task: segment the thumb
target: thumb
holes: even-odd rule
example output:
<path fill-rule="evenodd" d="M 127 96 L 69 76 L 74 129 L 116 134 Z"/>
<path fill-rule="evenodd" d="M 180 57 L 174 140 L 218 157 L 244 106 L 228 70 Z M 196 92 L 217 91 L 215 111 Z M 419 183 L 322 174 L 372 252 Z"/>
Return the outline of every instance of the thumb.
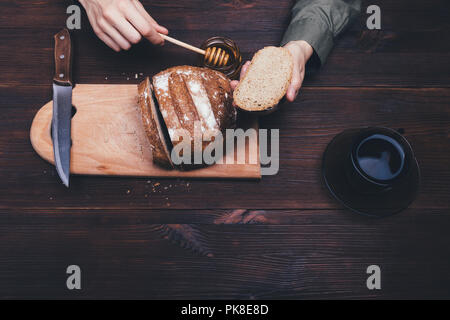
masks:
<path fill-rule="evenodd" d="M 234 80 L 230 82 L 230 84 L 232 91 L 234 91 L 238 85 L 239 83 L 239 81 L 235 80 Z"/>
<path fill-rule="evenodd" d="M 300 90 L 295 87 L 296 86 L 290 85 L 288 88 L 286 95 L 287 100 L 290 102 L 296 101 L 295 100 L 298 94 L 298 90 Z"/>
<path fill-rule="evenodd" d="M 149 33 L 145 35 L 145 39 L 146 38 L 152 43 L 156 45 L 162 45 L 164 44 L 164 40 L 158 32 L 152 27 Z"/>
<path fill-rule="evenodd" d="M 293 102 L 296 98 L 298 94 L 300 87 L 301 89 L 302 80 L 300 72 L 297 69 L 299 68 L 294 68 L 293 73 L 292 79 L 287 91 L 286 96 L 286 98 L 289 102 Z"/>

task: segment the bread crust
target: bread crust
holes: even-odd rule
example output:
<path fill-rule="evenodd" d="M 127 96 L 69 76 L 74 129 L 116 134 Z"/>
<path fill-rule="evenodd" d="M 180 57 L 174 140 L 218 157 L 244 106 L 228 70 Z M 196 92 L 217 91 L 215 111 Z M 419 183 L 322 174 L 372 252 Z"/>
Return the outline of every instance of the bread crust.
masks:
<path fill-rule="evenodd" d="M 138 100 L 140 108 L 143 126 L 152 149 L 152 156 L 155 163 L 165 168 L 172 169 L 173 165 L 170 159 L 170 149 L 168 144 L 165 139 L 162 126 L 165 125 L 160 123 L 156 107 L 153 100 L 151 84 L 148 77 L 138 85 Z"/>
<path fill-rule="evenodd" d="M 211 103 L 212 109 L 220 130 L 222 130 L 222 127 L 231 128 L 235 125 L 237 115 L 237 111 L 233 106 L 233 97 L 230 85 L 230 79 L 220 72 L 211 69 L 189 66 L 177 66 L 165 70 L 154 76 L 152 80 L 155 91 L 155 95 L 162 109 L 170 111 L 170 106 L 174 104 L 171 96 L 165 96 L 161 90 L 158 90 L 157 80 L 166 77 L 170 77 L 172 73 L 177 73 L 184 74 L 183 80 L 190 80 L 194 78 L 201 82 L 205 88 Z M 180 121 L 184 116 L 184 114 L 178 114 L 175 120 L 168 111 L 167 117 L 163 116 L 166 121 L 168 128 L 172 125 L 174 130 L 184 128 Z M 218 99 L 212 98 L 215 92 L 218 95 Z"/>
<path fill-rule="evenodd" d="M 179 66 L 170 68 L 159 73 L 153 77 L 153 85 L 156 98 L 159 104 L 162 116 L 167 126 L 170 135 L 173 136 L 174 132 L 179 129 L 187 130 L 191 135 L 191 141 L 193 146 L 194 137 L 193 133 L 194 121 L 200 121 L 202 126 L 202 132 L 208 132 L 213 133 L 218 131 L 225 133 L 226 129 L 236 128 L 237 111 L 232 104 L 233 98 L 229 79 L 221 73 L 210 69 L 188 66 Z M 195 169 L 204 165 L 184 165 L 174 167 L 182 170 Z M 210 106 L 214 120 L 211 117 L 211 112 L 206 119 L 204 113 L 200 114 L 199 110 L 208 111 Z M 172 144 L 175 146 L 182 141 L 172 140 Z M 203 151 L 210 142 L 204 142 L 203 145 Z"/>
<path fill-rule="evenodd" d="M 234 104 L 235 102 L 236 107 L 243 111 L 253 113 L 261 114 L 265 114 L 270 113 L 276 110 L 282 98 L 286 95 L 287 91 L 292 79 L 294 64 L 293 58 L 291 54 L 288 49 L 281 47 L 268 46 L 260 50 L 254 55 L 248 68 L 248 71 L 251 69 L 257 59 L 264 49 L 271 48 L 276 48 L 284 51 L 289 56 L 290 62 L 290 73 L 287 79 L 288 79 L 283 85 L 282 89 L 276 99 L 273 100 L 273 103 L 267 106 L 263 106 L 260 108 L 247 108 L 244 103 L 244 102 L 239 100 L 238 95 L 240 91 L 240 86 L 246 78 L 248 76 L 249 72 L 247 72 L 240 81 L 239 85 L 238 85 L 233 94 Z"/>

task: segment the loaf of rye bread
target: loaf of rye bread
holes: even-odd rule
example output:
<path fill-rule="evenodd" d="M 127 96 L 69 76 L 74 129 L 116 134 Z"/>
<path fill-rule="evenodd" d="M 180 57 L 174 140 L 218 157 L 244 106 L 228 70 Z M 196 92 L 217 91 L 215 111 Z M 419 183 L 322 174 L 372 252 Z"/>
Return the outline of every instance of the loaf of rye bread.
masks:
<path fill-rule="evenodd" d="M 285 95 L 291 81 L 294 66 L 293 57 L 287 49 L 280 47 L 265 47 L 255 54 L 247 71 L 234 92 L 234 101 L 237 107 L 245 111 L 253 111 L 262 112 L 273 111 L 280 101 Z"/>
<path fill-rule="evenodd" d="M 152 99 L 140 99 L 141 110 L 144 126 L 154 153 L 154 162 L 165 167 L 174 167 L 178 169 L 192 169 L 200 165 L 186 164 L 175 166 L 170 159 L 170 153 L 173 147 L 180 143 L 182 139 L 176 139 L 177 130 L 185 129 L 191 138 L 192 152 L 194 152 L 193 145 L 195 129 L 195 124 L 199 125 L 204 141 L 202 145 L 203 150 L 209 144 L 208 140 L 219 132 L 224 133 L 226 129 L 235 128 L 237 112 L 232 104 L 232 93 L 228 78 L 221 73 L 210 69 L 187 66 L 181 66 L 168 69 L 159 73 L 152 78 L 153 86 L 149 82 L 149 78 L 139 85 L 139 91 L 146 92 L 145 87 L 151 93 L 152 89 L 157 102 L 154 113 L 160 113 L 160 117 L 146 115 L 145 110 L 154 110 L 148 107 Z M 160 120 L 159 125 L 162 129 L 157 131 L 158 122 L 147 121 L 148 118 Z"/>

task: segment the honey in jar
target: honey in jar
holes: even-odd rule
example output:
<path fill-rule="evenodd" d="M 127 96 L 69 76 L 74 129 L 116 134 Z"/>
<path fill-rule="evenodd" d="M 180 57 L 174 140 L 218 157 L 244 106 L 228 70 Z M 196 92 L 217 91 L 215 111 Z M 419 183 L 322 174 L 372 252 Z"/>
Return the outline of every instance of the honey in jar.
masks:
<path fill-rule="evenodd" d="M 226 52 L 230 56 L 228 61 L 225 66 L 216 66 L 202 58 L 201 64 L 205 67 L 216 70 L 225 74 L 231 79 L 238 79 L 239 75 L 242 65 L 242 57 L 239 48 L 233 40 L 223 37 L 212 37 L 204 42 L 201 47 L 204 51 L 205 49 L 213 47 L 220 48 Z"/>

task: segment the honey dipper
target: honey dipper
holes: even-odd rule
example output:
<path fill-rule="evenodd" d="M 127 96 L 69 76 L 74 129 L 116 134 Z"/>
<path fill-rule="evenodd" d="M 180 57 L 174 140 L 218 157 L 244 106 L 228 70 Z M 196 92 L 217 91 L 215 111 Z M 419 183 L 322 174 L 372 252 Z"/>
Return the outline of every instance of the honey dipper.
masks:
<path fill-rule="evenodd" d="M 230 55 L 226 51 L 219 47 L 209 47 L 205 50 L 198 48 L 178 40 L 163 34 L 159 33 L 162 38 L 176 45 L 183 47 L 187 49 L 198 53 L 204 55 L 204 61 L 208 64 L 215 67 L 221 67 L 226 66 L 229 61 Z"/>

